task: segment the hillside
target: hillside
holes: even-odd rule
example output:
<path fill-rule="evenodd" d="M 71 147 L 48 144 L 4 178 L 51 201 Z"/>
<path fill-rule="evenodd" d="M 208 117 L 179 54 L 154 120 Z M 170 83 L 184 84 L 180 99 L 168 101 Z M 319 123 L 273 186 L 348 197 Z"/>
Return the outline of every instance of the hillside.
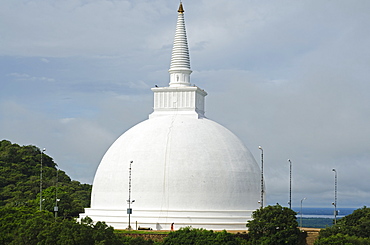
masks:
<path fill-rule="evenodd" d="M 30 145 L 26 146 L 21 146 L 14 144 L 7 140 L 2 140 L 0 143 L 0 207 L 20 207 L 24 206 L 39 209 L 41 156 L 41 150 L 35 146 Z M 83 208 L 90 206 L 91 185 L 87 184 L 82 184 L 78 181 L 74 181 L 63 171 L 57 169 L 57 165 L 49 155 L 42 153 L 42 189 L 43 209 L 53 212 L 56 201 L 59 198 L 58 205 L 59 209 L 58 216 L 71 217 L 76 217 L 80 213 L 84 211 Z"/>

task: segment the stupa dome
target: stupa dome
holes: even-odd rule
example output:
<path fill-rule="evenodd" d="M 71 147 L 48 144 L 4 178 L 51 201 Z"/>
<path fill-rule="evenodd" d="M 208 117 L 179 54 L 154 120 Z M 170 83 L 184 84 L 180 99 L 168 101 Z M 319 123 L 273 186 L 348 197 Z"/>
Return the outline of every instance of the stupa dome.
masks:
<path fill-rule="evenodd" d="M 166 210 L 190 210 L 194 211 L 215 210 L 243 210 L 247 207 L 257 207 L 259 195 L 259 170 L 253 157 L 236 136 L 227 129 L 214 121 L 204 118 L 200 119 L 184 116 L 165 116 L 147 120 L 135 126 L 119 137 L 106 153 L 96 173 L 93 186 L 92 201 L 91 205 L 95 208 L 125 208 L 128 195 L 128 164 L 133 159 L 132 170 L 132 198 L 136 200 L 134 209 L 145 210 L 155 207 Z"/>
<path fill-rule="evenodd" d="M 170 70 L 170 80 L 169 87 L 154 87 L 154 111 L 149 118 L 128 130 L 115 141 L 105 154 L 98 168 L 94 179 L 91 200 L 91 208 L 86 208 L 81 217 L 89 216 L 95 221 L 103 221 L 117 229 L 125 229 L 130 225 L 135 228 L 136 223 L 140 227 L 169 230 L 173 222 L 177 228 L 189 226 L 200 228 L 219 230 L 239 230 L 246 229 L 246 221 L 251 218 L 251 213 L 258 208 L 261 190 L 260 181 L 261 172 L 252 154 L 232 132 L 219 124 L 205 117 L 204 98 L 208 93 L 190 83 L 190 65 L 184 21 L 184 11 L 180 2 L 179 13 Z M 132 209 L 131 222 L 126 211 L 129 204 Z"/>
<path fill-rule="evenodd" d="M 197 118 L 179 115 L 152 118 L 138 124 L 126 132 L 116 140 L 106 153 L 101 162 L 94 178 L 91 208 L 101 210 L 122 210 L 120 216 L 124 216 L 127 207 L 128 189 L 129 164 L 132 160 L 132 171 L 131 196 L 135 201 L 131 218 L 133 222 L 138 221 L 141 227 L 150 227 L 154 229 L 169 229 L 169 224 L 174 223 L 178 226 L 189 226 L 216 229 L 232 228 L 245 229 L 246 221 L 252 211 L 258 208 L 258 202 L 260 193 L 259 180 L 259 169 L 252 155 L 237 137 L 227 129 L 219 124 L 206 118 Z M 117 226 L 115 217 L 110 217 L 105 221 Z M 127 228 L 125 223 L 122 228 Z"/>

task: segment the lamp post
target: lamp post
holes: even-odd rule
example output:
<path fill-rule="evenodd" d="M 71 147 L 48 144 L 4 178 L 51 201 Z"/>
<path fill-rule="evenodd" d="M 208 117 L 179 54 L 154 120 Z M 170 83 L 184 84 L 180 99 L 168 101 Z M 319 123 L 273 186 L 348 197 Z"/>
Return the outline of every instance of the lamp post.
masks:
<path fill-rule="evenodd" d="M 60 199 L 58 199 L 58 177 L 59 169 L 57 168 L 56 176 L 55 189 L 55 204 L 54 208 L 55 216 L 55 222 L 57 218 L 58 208 L 58 201 L 59 203 Z"/>
<path fill-rule="evenodd" d="M 261 199 L 260 204 L 261 202 L 261 208 L 263 208 L 264 204 L 264 182 L 263 167 L 263 150 L 262 146 L 257 147 L 261 150 Z"/>
<path fill-rule="evenodd" d="M 291 200 L 292 184 L 292 163 L 290 159 L 288 159 L 288 161 L 290 165 L 290 181 L 289 196 L 289 200 L 288 205 L 289 203 L 289 207 L 291 210 L 291 203 L 292 205 Z"/>
<path fill-rule="evenodd" d="M 300 227 L 302 230 L 302 208 L 303 202 L 306 198 L 306 197 L 302 199 L 301 199 L 300 214 Z"/>
<path fill-rule="evenodd" d="M 134 161 L 130 161 L 129 170 L 129 197 L 127 201 L 127 202 L 129 206 L 127 210 L 127 214 L 129 215 L 128 226 L 128 230 L 131 230 L 132 229 L 130 223 L 131 220 L 130 219 L 131 213 L 132 215 L 132 211 L 131 204 L 136 201 L 135 200 L 131 200 L 131 166 L 133 162 Z"/>
<path fill-rule="evenodd" d="M 331 170 L 335 173 L 334 193 L 334 202 L 332 204 L 334 207 L 334 224 L 336 224 L 336 220 L 337 212 L 336 207 L 337 209 L 337 171 L 334 169 Z"/>
<path fill-rule="evenodd" d="M 46 150 L 44 147 L 41 151 L 41 159 L 40 174 L 40 195 L 39 210 L 42 211 L 42 185 L 43 169 L 43 154 Z"/>

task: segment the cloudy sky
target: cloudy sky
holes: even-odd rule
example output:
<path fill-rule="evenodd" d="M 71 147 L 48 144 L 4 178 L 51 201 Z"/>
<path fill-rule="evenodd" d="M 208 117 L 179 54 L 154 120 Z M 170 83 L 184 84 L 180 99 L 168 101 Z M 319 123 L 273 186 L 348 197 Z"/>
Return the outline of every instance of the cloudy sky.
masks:
<path fill-rule="evenodd" d="M 259 162 L 260 156 L 259 144 L 264 148 L 264 166 L 268 204 L 287 204 L 289 197 L 289 157 L 293 164 L 293 206 L 299 206 L 302 198 L 306 197 L 305 206 L 330 207 L 334 197 L 334 167 L 338 173 L 338 208 L 370 206 L 370 134 L 370 1 L 366 0 L 303 0 L 299 1 L 239 0 L 228 1 L 214 0 L 183 0 L 192 68 L 192 82 L 207 91 L 206 110 L 207 117 L 225 126 L 238 135 Z M 152 93 L 150 89 L 153 85 L 167 86 L 169 79 L 168 72 L 179 4 L 178 0 L 0 0 L 0 138 L 22 145 L 35 145 L 44 149 L 72 179 L 91 184 L 95 171 L 103 155 L 116 138 L 132 126 L 146 119 L 152 110 Z"/>

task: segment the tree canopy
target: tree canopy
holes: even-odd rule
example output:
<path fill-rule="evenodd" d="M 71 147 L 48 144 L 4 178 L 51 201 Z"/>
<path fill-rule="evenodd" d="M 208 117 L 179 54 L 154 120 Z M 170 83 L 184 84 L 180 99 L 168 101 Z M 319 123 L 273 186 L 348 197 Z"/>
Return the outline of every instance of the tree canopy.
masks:
<path fill-rule="evenodd" d="M 40 185 L 41 157 L 42 159 L 42 189 L 43 209 L 53 212 L 56 201 L 59 199 L 58 205 L 59 209 L 58 215 L 65 217 L 75 217 L 84 211 L 83 208 L 90 206 L 91 185 L 87 184 L 82 184 L 77 181 L 72 181 L 70 177 L 63 171 L 57 169 L 57 165 L 52 158 L 35 146 L 30 145 L 26 146 L 20 146 L 3 139 L 0 143 L 0 207 L 32 207 L 36 209 L 39 207 L 40 195 Z"/>
<path fill-rule="evenodd" d="M 227 231 L 218 232 L 214 232 L 211 230 L 199 229 L 188 227 L 184 228 L 180 228 L 178 231 L 169 233 L 169 235 L 164 239 L 163 244 L 166 245 L 176 245 L 180 244 L 185 245 L 235 245 L 246 244 L 245 241 L 238 238 L 232 234 L 225 232 Z"/>
<path fill-rule="evenodd" d="M 338 220 L 336 225 L 327 228 L 320 231 L 320 235 L 318 240 L 314 243 L 318 245 L 335 244 L 370 244 L 370 208 L 365 207 L 356 210 L 351 214 L 346 216 Z"/>
<path fill-rule="evenodd" d="M 35 211 L 31 208 L 27 207 L 4 207 L 0 209 L 0 217 L 0 244 L 9 245 L 47 245 L 51 244 L 60 245 L 89 245 L 93 244 L 100 245 L 132 245 L 137 244 L 148 245 L 153 244 L 153 240 L 146 241 L 142 238 L 133 238 L 126 236 L 118 236 L 114 233 L 114 229 L 108 226 L 103 222 L 98 222 L 94 223 L 90 218 L 85 218 L 79 223 L 72 219 L 65 219 L 61 217 L 56 220 L 51 212 L 45 211 Z"/>
<path fill-rule="evenodd" d="M 282 207 L 281 205 L 277 204 L 278 205 L 264 207 L 257 210 L 253 212 L 252 216 L 252 220 L 248 221 L 247 226 L 248 227 L 250 240 L 249 241 L 250 244 L 261 245 L 266 244 L 287 244 L 296 245 L 301 243 L 301 239 L 300 232 L 296 218 L 296 213 L 292 210 L 286 207 Z"/>

